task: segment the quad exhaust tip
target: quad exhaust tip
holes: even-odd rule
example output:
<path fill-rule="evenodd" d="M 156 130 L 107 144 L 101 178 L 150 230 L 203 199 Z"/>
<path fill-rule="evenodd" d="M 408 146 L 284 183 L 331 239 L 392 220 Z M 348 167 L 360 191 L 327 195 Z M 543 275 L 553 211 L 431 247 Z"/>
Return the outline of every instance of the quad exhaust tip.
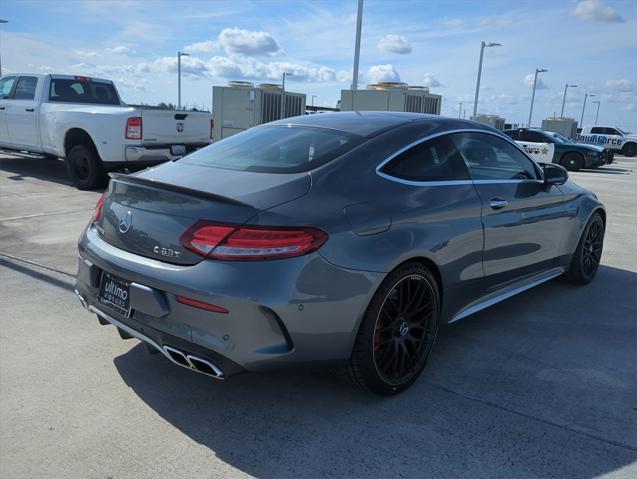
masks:
<path fill-rule="evenodd" d="M 96 314 L 101 324 L 111 324 L 117 327 L 121 336 L 132 337 L 139 339 L 144 343 L 149 351 L 153 349 L 160 352 L 174 363 L 181 366 L 216 379 L 225 379 L 225 374 L 216 364 L 209 360 L 180 350 L 170 346 L 159 344 L 149 337 L 138 331 L 129 327 L 123 323 L 91 305 L 86 300 L 76 289 L 75 293 L 82 304 L 88 306 L 88 310 Z"/>
<path fill-rule="evenodd" d="M 198 372 L 218 379 L 224 379 L 224 374 L 215 364 L 208 360 L 188 353 L 183 352 L 171 346 L 164 345 L 163 348 L 166 354 L 172 361 L 181 366 L 194 370 Z"/>

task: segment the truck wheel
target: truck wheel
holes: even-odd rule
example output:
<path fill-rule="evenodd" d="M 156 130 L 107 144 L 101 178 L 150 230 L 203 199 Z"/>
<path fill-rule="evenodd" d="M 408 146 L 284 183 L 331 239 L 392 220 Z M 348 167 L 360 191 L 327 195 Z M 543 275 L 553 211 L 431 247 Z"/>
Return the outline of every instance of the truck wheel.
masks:
<path fill-rule="evenodd" d="M 81 190 L 88 190 L 106 186 L 108 179 L 107 173 L 94 149 L 85 145 L 77 145 L 72 147 L 66 159 L 66 165 L 68 174 L 76 187 Z"/>
<path fill-rule="evenodd" d="M 580 154 L 573 152 L 569 152 L 562 157 L 560 162 L 562 166 L 564 166 L 567 170 L 572 171 L 578 171 L 584 167 L 584 162 Z"/>
<path fill-rule="evenodd" d="M 621 154 L 628 157 L 632 157 L 637 155 L 637 144 L 635 143 L 627 143 L 625 144 L 624 144 L 621 150 Z"/>

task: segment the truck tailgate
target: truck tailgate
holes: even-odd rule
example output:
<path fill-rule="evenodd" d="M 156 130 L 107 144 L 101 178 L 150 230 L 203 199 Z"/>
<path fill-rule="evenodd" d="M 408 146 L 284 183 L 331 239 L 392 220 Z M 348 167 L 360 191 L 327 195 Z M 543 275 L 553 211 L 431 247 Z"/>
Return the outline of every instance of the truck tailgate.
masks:
<path fill-rule="evenodd" d="M 212 116 L 206 112 L 180 111 L 173 110 L 145 109 L 141 109 L 143 132 L 143 143 L 147 142 L 153 144 L 201 144 L 210 142 L 210 132 Z"/>

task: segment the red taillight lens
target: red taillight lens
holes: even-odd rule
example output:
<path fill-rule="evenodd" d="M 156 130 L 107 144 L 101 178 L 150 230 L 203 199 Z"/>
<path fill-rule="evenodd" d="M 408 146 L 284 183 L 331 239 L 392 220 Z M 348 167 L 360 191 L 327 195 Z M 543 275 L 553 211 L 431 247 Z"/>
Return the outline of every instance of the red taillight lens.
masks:
<path fill-rule="evenodd" d="M 222 307 L 212 304 L 203 302 L 190 298 L 183 297 L 177 295 L 176 300 L 180 303 L 197 308 L 224 314 L 228 313 L 228 310 Z"/>
<path fill-rule="evenodd" d="M 104 204 L 107 198 L 106 193 L 103 193 L 100 197 L 97 203 L 93 213 L 92 220 L 93 222 L 97 222 L 101 216 Z"/>
<path fill-rule="evenodd" d="M 126 127 L 125 132 L 125 139 L 142 139 L 142 117 L 132 117 L 127 119 Z"/>
<path fill-rule="evenodd" d="M 215 127 L 214 119 L 211 119 L 210 122 L 210 139 L 214 139 L 214 125 Z"/>
<path fill-rule="evenodd" d="M 186 231 L 180 239 L 182 246 L 202 256 L 225 260 L 260 260 L 277 259 L 305 255 L 318 249 L 327 241 L 328 235 L 318 228 L 306 227 L 287 228 L 258 226 L 234 225 L 204 221 L 199 221 Z"/>

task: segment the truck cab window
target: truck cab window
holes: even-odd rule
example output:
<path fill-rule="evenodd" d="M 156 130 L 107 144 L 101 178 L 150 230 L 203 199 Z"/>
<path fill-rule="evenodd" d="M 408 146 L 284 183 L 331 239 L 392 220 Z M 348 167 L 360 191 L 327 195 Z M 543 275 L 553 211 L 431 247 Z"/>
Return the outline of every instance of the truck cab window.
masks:
<path fill-rule="evenodd" d="M 0 81 L 0 99 L 7 99 L 11 92 L 16 79 L 16 77 L 7 77 L 1 80 Z"/>
<path fill-rule="evenodd" d="M 18 81 L 14 92 L 13 99 L 20 100 L 34 100 L 37 83 L 38 82 L 37 77 L 33 77 L 21 76 Z"/>

